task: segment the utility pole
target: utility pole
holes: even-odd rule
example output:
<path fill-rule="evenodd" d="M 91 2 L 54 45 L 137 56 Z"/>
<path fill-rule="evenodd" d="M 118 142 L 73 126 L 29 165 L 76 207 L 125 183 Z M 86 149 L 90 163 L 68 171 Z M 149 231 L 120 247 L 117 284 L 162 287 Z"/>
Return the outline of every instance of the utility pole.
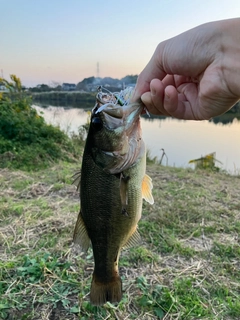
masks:
<path fill-rule="evenodd" d="M 97 76 L 99 79 L 99 62 L 97 62 Z"/>

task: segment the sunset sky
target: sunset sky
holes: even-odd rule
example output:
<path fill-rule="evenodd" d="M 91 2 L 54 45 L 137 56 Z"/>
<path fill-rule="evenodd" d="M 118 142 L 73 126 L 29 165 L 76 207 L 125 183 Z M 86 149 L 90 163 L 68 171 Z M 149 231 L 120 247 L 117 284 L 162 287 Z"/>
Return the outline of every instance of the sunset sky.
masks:
<path fill-rule="evenodd" d="M 21 78 L 23 85 L 32 86 L 43 83 L 47 84 L 67 82 L 77 83 L 86 77 L 97 76 L 97 63 L 99 63 L 99 77 L 109 76 L 116 78 L 121 78 L 128 74 L 139 74 L 150 58 L 158 43 L 168 38 L 176 35 L 200 24 L 211 21 L 229 18 L 240 17 L 240 0 L 234 0 L 139 0 L 113 0 L 109 1 L 91 0 L 84 1 L 80 0 L 71 0 L 67 1 L 59 0 L 0 0 L 1 15 L 0 20 L 0 75 L 8 79 L 9 74 L 15 74 Z"/>

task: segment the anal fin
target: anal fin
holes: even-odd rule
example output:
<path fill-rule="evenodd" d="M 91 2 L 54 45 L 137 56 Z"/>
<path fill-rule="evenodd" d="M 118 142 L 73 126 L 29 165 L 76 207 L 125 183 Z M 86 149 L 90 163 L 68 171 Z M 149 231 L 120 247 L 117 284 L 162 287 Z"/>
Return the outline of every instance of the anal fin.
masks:
<path fill-rule="evenodd" d="M 128 249 L 134 246 L 138 245 L 141 240 L 141 237 L 137 229 L 136 229 L 124 245 L 123 247 L 124 249 Z"/>

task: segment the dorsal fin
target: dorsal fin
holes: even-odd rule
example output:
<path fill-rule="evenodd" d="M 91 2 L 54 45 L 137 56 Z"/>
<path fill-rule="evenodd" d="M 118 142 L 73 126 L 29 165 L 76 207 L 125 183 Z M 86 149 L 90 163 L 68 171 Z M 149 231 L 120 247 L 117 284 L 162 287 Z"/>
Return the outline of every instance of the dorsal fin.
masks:
<path fill-rule="evenodd" d="M 82 216 L 81 212 L 80 210 L 74 230 L 73 241 L 75 245 L 79 245 L 83 251 L 87 251 L 90 245 L 90 239 L 87 232 Z"/>
<path fill-rule="evenodd" d="M 153 187 L 152 180 L 146 173 L 142 181 L 142 195 L 143 199 L 144 199 L 151 204 L 155 203 L 152 195 L 152 189 Z"/>
<path fill-rule="evenodd" d="M 79 171 L 75 173 L 72 177 L 74 179 L 72 183 L 74 185 L 77 187 L 77 191 L 80 191 L 80 187 L 81 175 L 81 171 Z"/>

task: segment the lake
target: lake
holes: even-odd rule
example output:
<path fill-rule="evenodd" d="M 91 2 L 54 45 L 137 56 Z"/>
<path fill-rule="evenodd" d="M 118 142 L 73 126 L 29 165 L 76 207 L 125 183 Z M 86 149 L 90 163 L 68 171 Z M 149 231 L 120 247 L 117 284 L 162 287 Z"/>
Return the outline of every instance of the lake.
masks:
<path fill-rule="evenodd" d="M 165 157 L 163 163 L 171 166 L 182 167 L 192 167 L 192 165 L 188 164 L 189 160 L 195 159 L 210 153 L 216 152 L 216 159 L 222 162 L 215 164 L 233 174 L 240 174 L 240 145 L 238 140 L 240 136 L 240 123 L 237 119 L 231 120 L 232 122 L 225 124 L 221 122 L 216 123 L 208 121 L 186 121 L 169 118 L 162 118 L 152 117 L 148 118 L 144 117 L 141 121 L 142 125 L 143 138 L 152 157 L 157 156 L 160 160 L 163 148 L 168 158 L 168 164 Z M 61 129 L 68 133 L 73 132 L 78 132 L 78 127 L 86 123 L 89 116 L 89 111 L 79 108 L 47 106 L 43 107 L 38 105 L 34 105 L 38 112 L 42 112 L 42 116 L 45 118 L 46 122 L 55 125 L 59 125 Z"/>

